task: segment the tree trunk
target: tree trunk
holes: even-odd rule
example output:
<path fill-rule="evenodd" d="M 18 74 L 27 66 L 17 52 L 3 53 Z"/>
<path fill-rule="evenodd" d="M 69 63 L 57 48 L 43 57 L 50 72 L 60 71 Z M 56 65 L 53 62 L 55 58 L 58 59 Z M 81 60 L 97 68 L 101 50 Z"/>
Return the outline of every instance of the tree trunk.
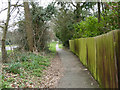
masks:
<path fill-rule="evenodd" d="M 11 4 L 9 0 L 8 1 L 8 7 L 7 18 L 3 31 L 2 44 L 2 60 L 3 62 L 7 62 L 7 53 L 5 47 L 6 36 L 8 28 L 8 26 L 10 18 L 10 8 Z"/>
<path fill-rule="evenodd" d="M 100 4 L 99 0 L 98 1 L 98 22 L 99 24 L 101 19 L 100 16 L 100 12 L 101 14 L 100 9 Z"/>
<path fill-rule="evenodd" d="M 118 3 L 118 26 L 120 30 L 120 0 Z"/>
<path fill-rule="evenodd" d="M 33 45 L 34 47 L 33 42 L 33 31 L 32 22 L 31 18 L 30 11 L 29 7 L 28 2 L 24 2 L 24 8 L 25 16 L 26 28 L 27 38 L 29 49 L 32 53 L 33 49 Z"/>
<path fill-rule="evenodd" d="M 104 9 L 104 3 L 102 2 L 101 1 L 102 11 L 105 12 Z"/>
<path fill-rule="evenodd" d="M 75 12 L 76 16 L 76 20 L 78 23 L 81 19 L 80 12 L 81 14 L 81 9 L 80 2 L 77 2 L 76 4 L 76 8 Z"/>

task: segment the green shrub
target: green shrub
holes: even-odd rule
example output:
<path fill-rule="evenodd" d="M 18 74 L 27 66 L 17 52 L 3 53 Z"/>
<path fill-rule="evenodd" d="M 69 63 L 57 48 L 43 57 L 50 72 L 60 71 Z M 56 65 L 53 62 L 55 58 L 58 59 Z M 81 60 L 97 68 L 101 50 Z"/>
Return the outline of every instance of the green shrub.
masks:
<path fill-rule="evenodd" d="M 89 37 L 93 37 L 101 34 L 105 32 L 103 32 L 104 21 L 102 18 L 101 23 L 98 23 L 98 19 L 95 17 L 89 16 L 91 17 L 88 17 L 84 20 L 86 21 L 81 21 L 80 23 L 74 24 L 74 26 L 75 32 L 73 38 Z"/>
<path fill-rule="evenodd" d="M 24 69 L 26 70 L 30 72 L 31 72 L 32 75 L 41 76 L 42 70 L 45 69 L 46 69 L 46 67 L 50 65 L 50 61 L 49 61 L 48 57 L 37 55 L 32 53 L 28 53 L 27 56 L 24 56 L 24 54 L 21 58 L 23 59 L 20 59 L 25 61 L 22 61 L 22 67 L 26 68 Z"/>
<path fill-rule="evenodd" d="M 50 64 L 50 62 L 49 57 L 45 56 L 37 55 L 31 52 L 26 52 L 28 53 L 24 52 L 20 53 L 22 52 L 17 52 L 13 55 L 15 56 L 11 58 L 13 59 L 12 63 L 8 63 L 4 65 L 6 65 L 9 66 L 3 69 L 10 73 L 12 72 L 12 73 L 16 74 L 20 74 L 20 76 L 24 78 L 23 74 L 24 75 L 23 69 L 26 71 L 31 72 L 32 75 L 41 76 L 42 70 L 46 69 L 46 66 L 47 68 Z M 57 43 L 53 43 L 54 45 L 51 46 L 55 46 L 56 44 Z M 51 47 L 53 48 L 55 47 Z"/>
<path fill-rule="evenodd" d="M 53 53 L 55 54 L 56 52 L 56 46 L 57 42 L 51 42 L 49 46 L 49 50 Z"/>
<path fill-rule="evenodd" d="M 3 81 L 2 79 L 2 88 L 9 88 L 9 83 L 7 81 Z"/>
<path fill-rule="evenodd" d="M 3 68 L 6 70 L 11 73 L 11 72 L 15 74 L 20 74 L 20 70 L 21 64 L 18 62 L 14 63 L 13 63 L 8 66 L 9 67 Z"/>
<path fill-rule="evenodd" d="M 22 62 L 27 61 L 28 61 L 28 57 L 26 56 L 22 56 L 20 59 Z"/>
<path fill-rule="evenodd" d="M 5 76 L 4 75 L 0 75 L 2 76 L 0 83 L 0 90 L 4 88 L 12 88 L 8 85 L 10 85 L 9 81 L 13 81 L 13 77 L 12 80 L 10 77 L 9 80 L 5 81 L 4 78 L 5 80 Z"/>

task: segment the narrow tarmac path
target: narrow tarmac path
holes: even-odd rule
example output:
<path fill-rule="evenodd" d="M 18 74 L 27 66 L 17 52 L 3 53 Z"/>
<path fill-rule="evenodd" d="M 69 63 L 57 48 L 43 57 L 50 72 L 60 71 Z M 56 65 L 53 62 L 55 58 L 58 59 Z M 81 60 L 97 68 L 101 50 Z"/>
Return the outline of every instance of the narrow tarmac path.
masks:
<path fill-rule="evenodd" d="M 56 49 L 61 60 L 63 67 L 64 71 L 64 75 L 60 80 L 58 83 L 57 89 L 58 88 L 98 88 L 99 86 L 98 84 L 91 75 L 89 71 L 88 72 L 87 68 L 85 68 L 79 60 L 80 59 L 76 57 L 78 56 L 76 56 L 71 52 L 68 50 L 64 50 L 59 48 L 57 43 L 56 48 Z"/>

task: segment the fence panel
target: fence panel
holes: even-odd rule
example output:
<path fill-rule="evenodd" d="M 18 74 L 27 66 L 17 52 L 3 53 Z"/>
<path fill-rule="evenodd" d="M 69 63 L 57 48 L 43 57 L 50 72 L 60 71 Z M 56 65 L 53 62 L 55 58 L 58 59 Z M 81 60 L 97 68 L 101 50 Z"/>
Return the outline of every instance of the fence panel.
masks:
<path fill-rule="evenodd" d="M 81 38 L 80 40 L 79 38 L 79 44 L 80 48 L 79 51 L 80 49 L 79 53 L 79 57 L 81 62 L 86 66 L 87 66 L 87 57 L 86 44 L 86 39 L 85 38 Z"/>
<path fill-rule="evenodd" d="M 87 38 L 87 58 L 88 68 L 93 75 L 96 80 L 96 43 L 95 38 Z"/>

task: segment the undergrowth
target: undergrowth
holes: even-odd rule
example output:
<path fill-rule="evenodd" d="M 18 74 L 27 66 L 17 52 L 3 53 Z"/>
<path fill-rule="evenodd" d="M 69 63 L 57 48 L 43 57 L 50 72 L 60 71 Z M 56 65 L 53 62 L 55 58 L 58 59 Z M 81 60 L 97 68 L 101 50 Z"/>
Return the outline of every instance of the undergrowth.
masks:
<path fill-rule="evenodd" d="M 35 54 L 31 52 L 15 51 L 11 54 L 9 54 L 9 61 L 11 62 L 7 63 L 4 63 L 2 79 L 2 88 L 11 88 L 10 84 L 16 81 L 14 81 L 14 78 L 7 78 L 5 77 L 6 75 L 4 74 L 8 73 L 12 73 L 13 75 L 17 75 L 21 78 L 25 79 L 29 74 L 29 76 L 31 75 L 37 77 L 41 77 L 43 75 L 42 71 L 47 69 L 47 68 L 50 64 L 51 57 L 52 59 L 53 57 L 54 56 L 56 52 L 56 47 L 55 49 L 56 43 L 57 42 L 54 42 L 50 44 L 50 48 L 48 49 L 52 52 L 50 53 L 48 53 L 44 55 L 39 54 L 41 53 Z"/>

